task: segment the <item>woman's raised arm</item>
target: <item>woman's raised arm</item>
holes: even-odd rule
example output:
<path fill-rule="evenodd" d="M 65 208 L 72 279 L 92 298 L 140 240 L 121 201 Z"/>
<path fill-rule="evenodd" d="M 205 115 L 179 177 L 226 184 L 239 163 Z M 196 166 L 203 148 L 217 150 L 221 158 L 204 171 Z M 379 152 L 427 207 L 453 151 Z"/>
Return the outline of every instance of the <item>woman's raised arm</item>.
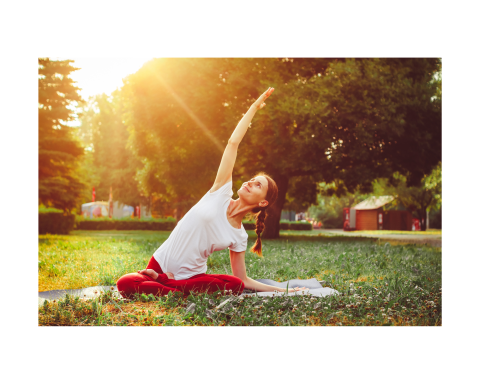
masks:
<path fill-rule="evenodd" d="M 262 94 L 252 105 L 237 125 L 229 140 L 223 155 L 217 174 L 214 185 L 210 191 L 213 192 L 231 180 L 233 169 L 236 159 L 238 147 L 245 134 L 256 111 L 263 108 L 265 105 L 264 101 L 274 92 L 274 88 L 270 88 Z"/>

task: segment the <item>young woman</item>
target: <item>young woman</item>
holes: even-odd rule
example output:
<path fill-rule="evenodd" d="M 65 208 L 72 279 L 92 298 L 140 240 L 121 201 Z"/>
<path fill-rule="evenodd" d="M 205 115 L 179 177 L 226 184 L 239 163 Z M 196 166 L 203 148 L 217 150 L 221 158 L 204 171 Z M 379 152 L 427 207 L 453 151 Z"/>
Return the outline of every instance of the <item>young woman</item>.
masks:
<path fill-rule="evenodd" d="M 258 291 L 286 291 L 286 289 L 263 284 L 248 277 L 246 273 L 245 258 L 248 236 L 242 224 L 243 218 L 250 212 L 256 213 L 256 229 L 257 239 L 251 250 L 261 256 L 261 242 L 260 235 L 263 231 L 266 211 L 276 200 L 278 193 L 277 186 L 271 177 L 264 173 L 260 173 L 242 185 L 238 192 L 239 199 L 232 200 L 232 173 L 237 154 L 238 147 L 245 134 L 256 111 L 264 107 L 264 102 L 275 90 L 269 87 L 252 105 L 238 124 L 228 142 L 221 161 L 213 187 L 202 198 L 179 222 L 166 241 L 157 249 L 144 270 L 128 274 L 120 278 L 117 283 L 118 291 L 125 297 L 131 297 L 135 292 L 156 295 L 164 295 L 170 292 L 180 291 L 186 294 L 192 291 L 210 292 L 229 290 L 239 295 L 245 288 Z M 230 258 L 233 275 L 206 274 L 208 256 L 215 251 L 222 250 L 229 247 Z M 290 292 L 300 289 L 294 287 Z"/>

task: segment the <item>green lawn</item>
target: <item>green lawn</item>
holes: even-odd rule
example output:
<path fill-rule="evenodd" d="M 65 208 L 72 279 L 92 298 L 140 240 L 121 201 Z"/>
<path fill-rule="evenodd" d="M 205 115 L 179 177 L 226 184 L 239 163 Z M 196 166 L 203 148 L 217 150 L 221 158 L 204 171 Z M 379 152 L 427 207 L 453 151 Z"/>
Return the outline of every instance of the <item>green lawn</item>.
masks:
<path fill-rule="evenodd" d="M 359 238 L 294 235 L 282 231 L 280 240 L 263 240 L 263 259 L 247 251 L 246 258 L 247 272 L 250 277 L 271 279 L 282 281 L 295 278 L 306 279 L 314 277 L 326 281 L 326 285 L 339 291 L 341 295 L 321 299 L 304 297 L 249 298 L 239 301 L 234 298 L 228 309 L 214 312 L 214 307 L 226 298 L 219 295 L 193 294 L 186 299 L 173 296 L 157 298 L 144 296 L 133 302 L 118 299 L 107 294 L 96 300 L 88 301 L 70 298 L 39 307 L 39 325 L 63 324 L 68 325 L 381 325 L 441 325 L 441 249 L 428 246 L 382 244 L 367 238 Z M 39 235 L 39 291 L 55 289 L 69 289 L 100 285 L 113 285 L 120 276 L 145 267 L 152 254 L 168 236 L 170 232 L 146 231 L 75 231 L 70 235 Z M 209 273 L 231 274 L 228 249 L 212 254 L 208 261 Z M 195 313 L 186 313 L 186 307 L 195 302 Z M 250 236 L 248 248 L 254 244 L 255 236 Z"/>

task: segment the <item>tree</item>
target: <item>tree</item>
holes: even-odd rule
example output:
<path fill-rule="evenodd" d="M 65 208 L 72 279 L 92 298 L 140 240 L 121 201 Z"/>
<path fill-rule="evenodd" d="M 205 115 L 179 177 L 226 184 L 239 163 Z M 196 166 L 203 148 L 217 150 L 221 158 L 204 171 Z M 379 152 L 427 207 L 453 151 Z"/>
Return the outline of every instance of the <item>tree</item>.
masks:
<path fill-rule="evenodd" d="M 258 94 L 260 87 L 261 71 L 267 64 L 271 73 L 278 72 L 282 79 L 294 78 L 297 72 L 309 75 L 325 68 L 328 60 L 298 60 L 298 68 L 293 67 L 293 60 L 261 59 L 157 59 L 148 63 L 135 74 L 127 78 L 123 91 L 131 106 L 129 122 L 131 133 L 131 145 L 144 166 L 137 175 L 145 191 L 173 204 L 178 208 L 178 217 L 196 202 L 212 185 L 225 146 L 238 121 Z M 234 189 L 240 186 L 242 179 L 249 178 L 255 170 L 239 161 L 233 171 Z M 312 194 L 302 194 L 312 199 Z"/>
<path fill-rule="evenodd" d="M 178 219 L 212 187 L 221 157 L 229 136 L 222 128 L 224 109 L 222 91 L 219 87 L 219 71 L 216 59 L 157 59 L 147 63 L 136 73 L 128 77 L 122 90 L 123 97 L 129 101 L 129 113 L 125 120 L 131 133 L 129 145 L 143 165 L 137 174 L 137 178 L 144 193 L 176 206 Z"/>
<path fill-rule="evenodd" d="M 123 91 L 130 103 L 128 125 L 131 132 L 131 145 L 144 166 L 140 174 L 143 187 L 175 204 L 193 204 L 211 187 L 224 147 L 236 124 L 257 96 L 269 86 L 276 88 L 275 95 L 265 108 L 258 112 L 249 131 L 240 145 L 234 175 L 234 184 L 259 171 L 265 171 L 275 179 L 279 188 L 278 201 L 269 209 L 264 238 L 278 238 L 281 211 L 288 197 L 297 196 L 299 204 L 315 203 L 317 181 L 335 182 L 351 192 L 360 185 L 360 192 L 367 192 L 375 178 L 390 176 L 395 170 L 407 174 L 409 185 L 419 181 L 422 175 L 429 172 L 441 157 L 441 104 L 433 96 L 437 89 L 431 80 L 434 72 L 439 70 L 439 60 L 433 59 L 257 59 L 167 59 L 153 60 L 127 79 Z"/>
<path fill-rule="evenodd" d="M 77 92 L 78 88 L 74 86 L 73 81 L 68 77 L 71 72 L 78 69 L 71 66 L 71 60 L 59 61 L 51 61 L 47 58 L 39 58 L 39 204 L 62 209 L 68 212 L 77 206 L 85 187 L 78 172 L 79 162 L 84 154 L 84 150 L 79 141 L 75 139 L 71 129 L 66 123 L 75 119 L 75 114 L 70 108 L 73 102 L 80 102 L 81 98 Z"/>
<path fill-rule="evenodd" d="M 88 174 L 88 181 L 91 186 L 95 186 L 97 200 L 108 200 L 111 186 L 115 201 L 128 205 L 149 204 L 149 198 L 141 194 L 136 176 L 137 170 L 141 168 L 141 163 L 133 154 L 128 144 L 129 133 L 124 122 L 125 102 L 120 91 L 114 91 L 110 97 L 105 94 L 97 95 L 82 105 L 84 111 L 79 132 L 85 145 L 88 149 L 86 158 L 85 167 Z"/>
<path fill-rule="evenodd" d="M 309 190 L 313 181 L 342 182 L 350 192 L 359 186 L 362 193 L 369 192 L 373 180 L 379 177 L 387 177 L 396 171 L 408 174 L 408 185 L 418 183 L 424 173 L 428 173 L 441 158 L 441 103 L 431 97 L 436 93 L 436 86 L 431 80 L 434 72 L 439 69 L 439 61 L 435 59 L 386 59 L 332 60 L 312 77 L 310 70 L 303 77 L 299 70 L 294 78 L 287 78 L 280 62 L 266 59 L 259 64 L 262 70 L 268 69 L 265 78 L 257 75 L 257 94 L 268 85 L 276 88 L 275 98 L 257 116 L 251 132 L 246 135 L 239 151 L 240 155 L 237 161 L 247 171 L 253 173 L 261 169 L 273 176 L 279 188 L 278 202 L 269 210 L 264 238 L 278 238 L 280 216 L 291 178 L 311 176 L 302 187 Z M 232 88 L 241 89 L 249 75 L 245 68 L 242 77 L 230 74 Z M 237 102 L 237 113 L 245 107 L 245 103 Z M 232 91 L 228 95 L 238 94 Z M 256 85 L 253 80 L 248 83 Z"/>

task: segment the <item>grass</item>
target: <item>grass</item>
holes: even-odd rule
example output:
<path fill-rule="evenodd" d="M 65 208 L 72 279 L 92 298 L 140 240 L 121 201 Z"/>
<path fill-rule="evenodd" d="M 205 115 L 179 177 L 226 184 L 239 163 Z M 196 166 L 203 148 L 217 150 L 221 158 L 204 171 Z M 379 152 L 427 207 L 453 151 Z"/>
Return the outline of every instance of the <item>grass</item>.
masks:
<path fill-rule="evenodd" d="M 54 302 L 46 302 L 39 309 L 39 325 L 286 325 L 441 325 L 441 249 L 428 246 L 400 245 L 383 244 L 368 238 L 293 236 L 282 232 L 280 240 L 263 240 L 263 259 L 247 251 L 246 258 L 247 272 L 250 277 L 271 279 L 279 281 L 298 278 L 303 279 L 315 278 L 326 281 L 326 286 L 336 289 L 341 294 L 322 298 L 312 298 L 308 296 L 290 297 L 279 295 L 270 298 L 225 296 L 219 292 L 213 295 L 193 294 L 186 298 L 174 295 L 159 297 L 141 295 L 132 301 L 117 298 L 111 291 L 94 300 L 86 300 L 70 297 Z M 100 285 L 112 285 L 122 275 L 145 267 L 152 254 L 171 232 L 145 231 L 91 231 L 74 231 L 70 236 L 50 235 L 39 236 L 39 290 L 69 289 Z M 222 250 L 208 257 L 208 273 L 231 273 L 228 250 Z M 216 306 L 228 299 L 229 303 L 217 311 Z M 249 247 L 253 245 L 254 236 L 249 239 Z"/>

